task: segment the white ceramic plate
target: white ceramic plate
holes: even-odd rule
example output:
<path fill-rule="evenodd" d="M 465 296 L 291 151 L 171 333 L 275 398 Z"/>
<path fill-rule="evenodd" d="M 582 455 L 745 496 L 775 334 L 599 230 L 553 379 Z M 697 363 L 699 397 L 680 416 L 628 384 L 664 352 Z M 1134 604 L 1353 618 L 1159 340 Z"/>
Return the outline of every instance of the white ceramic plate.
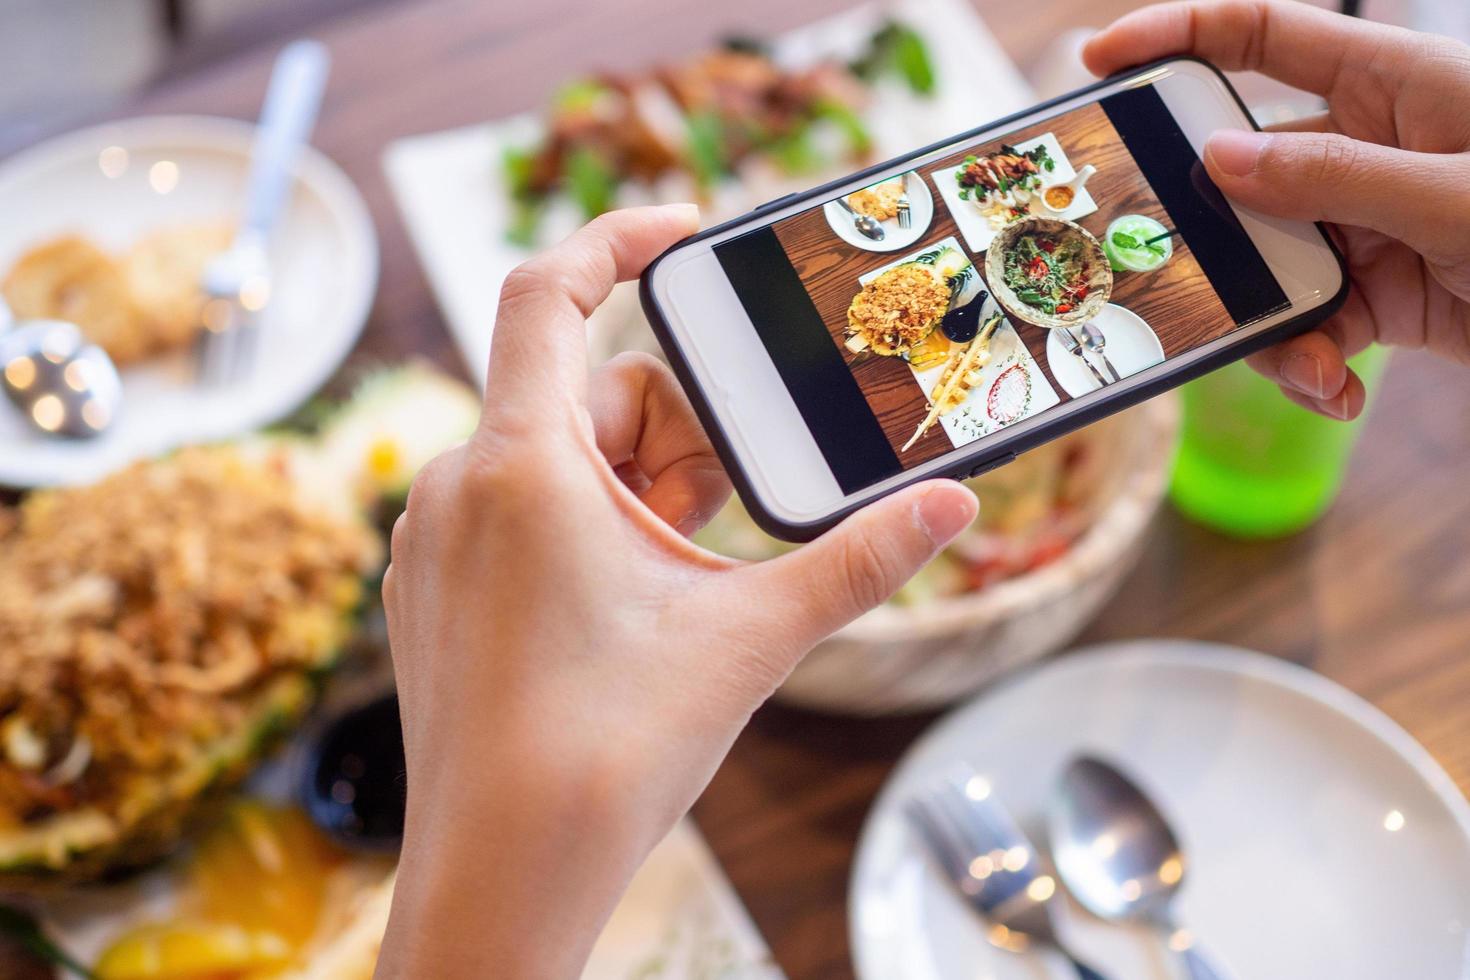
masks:
<path fill-rule="evenodd" d="M 850 932 L 858 975 L 868 980 L 1076 977 L 1048 954 L 1021 957 L 986 945 L 979 922 L 923 854 L 902 813 L 903 802 L 959 760 L 974 766 L 1040 844 L 1044 809 L 1061 766 L 1082 750 L 1102 754 L 1130 771 L 1175 823 L 1189 863 L 1177 915 L 1235 977 L 1257 980 L 1455 980 L 1466 975 L 1470 895 L 1470 805 L 1426 751 L 1380 711 L 1323 677 L 1280 660 L 1238 649 L 1183 641 L 1142 641 L 1103 647 L 1050 662 L 993 690 L 942 720 L 908 752 L 875 804 L 861 838 L 849 893 Z M 1077 952 L 1114 980 L 1180 977 L 1178 963 L 1146 932 L 1107 926 L 1075 910 L 1062 925 Z"/>
<path fill-rule="evenodd" d="M 501 284 L 510 270 L 533 253 L 506 240 L 512 214 L 502 166 L 506 149 L 536 144 L 544 130 L 538 115 L 528 113 L 481 124 L 401 139 L 387 146 L 383 159 L 386 176 L 436 298 L 473 378 L 484 381 Z M 979 121 L 1019 111 L 1035 101 L 1028 85 L 968 0 L 885 0 L 867 3 L 770 38 L 777 58 L 786 64 L 809 64 L 824 57 L 853 58 L 874 29 L 893 16 L 921 33 L 932 60 L 936 83 L 933 98 L 917 98 L 895 82 L 878 85 L 865 115 L 874 141 L 873 160 L 889 159 L 976 125 Z M 706 226 L 737 216 L 763 202 L 841 175 L 837 172 L 784 178 L 769 167 L 752 166 L 700 204 Z M 657 350 L 643 322 L 634 287 L 619 287 L 591 320 L 590 344 L 595 360 L 642 342 Z M 675 179 L 652 188 L 624 185 L 618 205 L 694 199 L 695 189 Z M 582 221 L 575 208 L 561 200 L 548 213 L 542 240 L 554 243 Z M 977 110 L 975 92 L 985 92 L 984 107 Z"/>
<path fill-rule="evenodd" d="M 961 231 L 969 248 L 977 257 L 986 250 L 998 231 L 978 209 L 973 201 L 960 199 L 955 175 L 963 165 L 934 172 L 930 175 Z M 1043 182 L 1038 194 L 1049 186 L 1070 181 L 1076 174 L 1073 165 L 1053 133 L 1047 132 L 1033 139 L 1014 144 L 1018 150 L 1027 151 L 1044 144 L 1055 165 L 1054 170 L 1042 173 Z M 1076 195 L 1071 205 L 1062 212 L 1053 212 L 1036 204 L 1032 205 L 1033 213 L 1049 217 L 1075 221 L 1097 210 L 1097 205 L 1084 186 Z"/>
<path fill-rule="evenodd" d="M 252 373 L 232 386 L 204 390 L 193 383 L 191 360 L 186 354 L 154 359 L 123 371 L 124 403 L 114 427 L 99 440 L 71 442 L 35 436 L 7 403 L 0 403 L 0 484 L 20 487 L 89 482 L 137 458 L 158 454 L 180 445 L 229 438 L 281 419 L 307 400 L 345 359 L 367 318 L 376 286 L 378 246 L 369 215 L 358 192 L 336 164 L 310 148 L 300 159 L 294 195 L 281 218 L 271 248 L 273 283 L 271 302 L 262 316 L 258 353 Z M 67 231 L 78 232 L 118 252 L 156 226 L 187 220 L 234 219 L 242 203 L 254 126 L 240 121 L 208 117 L 150 117 L 115 122 L 61 136 L 17 154 L 0 165 L 0 275 L 32 244 Z M 112 151 L 108 163 L 125 162 L 119 174 L 109 178 L 99 166 L 99 154 L 108 147 L 122 147 L 125 158 Z M 170 184 L 155 167 L 167 160 L 176 167 L 177 182 Z"/>
<path fill-rule="evenodd" d="M 882 253 L 896 251 L 914 243 L 927 231 L 933 216 L 933 198 L 924 180 L 913 170 L 901 175 L 911 207 L 911 223 L 909 228 L 901 227 L 896 217 L 879 222 L 885 234 L 883 240 L 873 240 L 860 233 L 855 226 L 853 215 L 834 200 L 824 205 L 824 214 L 833 232 L 845 242 L 863 250 Z"/>
<path fill-rule="evenodd" d="M 1114 304 L 1107 304 L 1091 322 L 1101 331 L 1106 342 L 1104 354 L 1122 378 L 1164 361 L 1164 353 L 1158 338 L 1143 319 L 1131 311 Z M 1078 356 L 1068 351 L 1060 340 L 1058 329 L 1048 331 L 1046 350 L 1049 365 L 1059 384 L 1074 398 L 1102 387 Z M 1102 359 L 1095 353 L 1084 350 L 1083 354 L 1107 378 L 1108 374 Z M 1075 331 L 1080 338 L 1082 330 L 1079 326 Z"/>

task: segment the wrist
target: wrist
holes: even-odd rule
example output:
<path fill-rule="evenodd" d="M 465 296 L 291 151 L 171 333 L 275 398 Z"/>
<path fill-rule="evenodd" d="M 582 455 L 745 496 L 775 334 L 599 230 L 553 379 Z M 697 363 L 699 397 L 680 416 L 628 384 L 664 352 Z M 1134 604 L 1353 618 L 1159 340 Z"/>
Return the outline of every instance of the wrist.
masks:
<path fill-rule="evenodd" d="M 528 742 L 501 738 L 488 750 L 410 764 L 407 825 L 392 916 L 380 966 L 380 976 L 439 976 L 576 977 L 623 888 L 666 828 L 653 825 L 635 797 L 636 785 L 612 759 L 578 757 L 543 740 Z"/>

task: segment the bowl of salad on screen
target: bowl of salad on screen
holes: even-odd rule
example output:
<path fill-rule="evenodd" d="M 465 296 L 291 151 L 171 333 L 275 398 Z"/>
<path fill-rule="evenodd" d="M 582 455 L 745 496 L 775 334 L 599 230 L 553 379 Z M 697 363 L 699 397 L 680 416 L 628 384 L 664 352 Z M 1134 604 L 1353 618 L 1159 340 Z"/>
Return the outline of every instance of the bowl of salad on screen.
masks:
<path fill-rule="evenodd" d="M 812 651 L 785 682 L 778 696 L 786 702 L 819 710 L 871 715 L 934 709 L 961 699 L 1005 671 L 1059 650 L 1074 638 L 1121 585 L 1140 553 L 1152 518 L 1165 492 L 1178 426 L 1177 402 L 1167 395 L 1100 422 L 1020 456 L 1016 461 L 965 483 L 980 499 L 980 516 L 974 524 L 884 604 L 850 624 Z M 709 549 L 741 559 L 764 560 L 794 548 L 762 533 L 735 499 L 694 540 Z"/>
<path fill-rule="evenodd" d="M 1109 301 L 1113 285 L 1113 273 L 1107 256 L 1096 238 L 1075 222 L 1031 216 L 1004 227 L 991 242 L 985 257 L 986 279 L 995 298 L 1008 314 L 1028 324 L 1049 329 L 1075 327 L 1095 317 Z"/>

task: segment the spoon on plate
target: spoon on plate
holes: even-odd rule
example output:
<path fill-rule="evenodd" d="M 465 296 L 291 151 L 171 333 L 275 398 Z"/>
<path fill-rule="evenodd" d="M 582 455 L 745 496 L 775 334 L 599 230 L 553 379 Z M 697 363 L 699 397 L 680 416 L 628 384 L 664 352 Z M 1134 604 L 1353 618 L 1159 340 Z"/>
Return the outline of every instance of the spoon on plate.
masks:
<path fill-rule="evenodd" d="M 1104 920 L 1142 922 L 1165 932 L 1169 947 L 1181 956 L 1192 980 L 1224 980 L 1226 974 L 1204 956 L 1192 934 L 1176 923 L 1170 907 L 1184 880 L 1185 860 L 1176 836 L 1159 810 L 1129 778 L 1113 766 L 1095 757 L 1083 756 L 1072 761 L 1064 771 L 1049 818 L 1049 830 L 1056 869 L 1070 893 L 1093 914 Z"/>
<path fill-rule="evenodd" d="M 1119 373 L 1105 354 L 1106 339 L 1101 330 L 1094 323 L 1089 321 L 1082 326 L 1083 335 L 1082 342 L 1087 349 L 1097 354 L 1102 361 L 1103 365 L 1112 376 L 1113 381 L 1121 380 Z"/>
<path fill-rule="evenodd" d="M 885 232 L 880 223 L 870 215 L 860 213 L 851 206 L 845 198 L 839 197 L 836 202 L 852 215 L 854 226 L 859 233 L 874 241 L 882 241 L 885 237 Z"/>
<path fill-rule="evenodd" d="M 8 305 L 0 297 L 0 386 L 31 427 L 44 435 L 77 438 L 95 437 L 108 429 L 115 418 L 122 400 L 121 382 L 112 360 L 101 348 L 87 341 L 79 327 L 67 321 L 38 319 L 17 321 Z"/>

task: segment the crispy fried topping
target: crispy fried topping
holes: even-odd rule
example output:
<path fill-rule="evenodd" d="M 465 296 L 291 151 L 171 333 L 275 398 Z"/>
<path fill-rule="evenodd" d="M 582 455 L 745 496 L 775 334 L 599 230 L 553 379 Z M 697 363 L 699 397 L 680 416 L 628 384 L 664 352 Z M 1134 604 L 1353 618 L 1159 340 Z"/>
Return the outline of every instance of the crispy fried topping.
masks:
<path fill-rule="evenodd" d="M 109 808 L 122 804 L 128 786 L 176 766 L 243 722 L 253 694 L 282 671 L 305 671 L 321 665 L 345 640 L 363 577 L 378 561 L 379 545 L 370 529 L 312 511 L 299 502 L 287 477 L 246 462 L 230 449 L 197 449 L 133 466 L 90 487 L 37 492 L 12 513 L 0 509 L 0 825 L 32 819 L 87 801 Z"/>
<path fill-rule="evenodd" d="M 867 284 L 852 301 L 848 311 L 849 333 L 865 340 L 878 353 L 886 355 L 902 353 L 921 341 L 931 332 L 947 310 L 950 296 L 948 287 L 925 268 L 909 263 L 886 271 Z"/>

